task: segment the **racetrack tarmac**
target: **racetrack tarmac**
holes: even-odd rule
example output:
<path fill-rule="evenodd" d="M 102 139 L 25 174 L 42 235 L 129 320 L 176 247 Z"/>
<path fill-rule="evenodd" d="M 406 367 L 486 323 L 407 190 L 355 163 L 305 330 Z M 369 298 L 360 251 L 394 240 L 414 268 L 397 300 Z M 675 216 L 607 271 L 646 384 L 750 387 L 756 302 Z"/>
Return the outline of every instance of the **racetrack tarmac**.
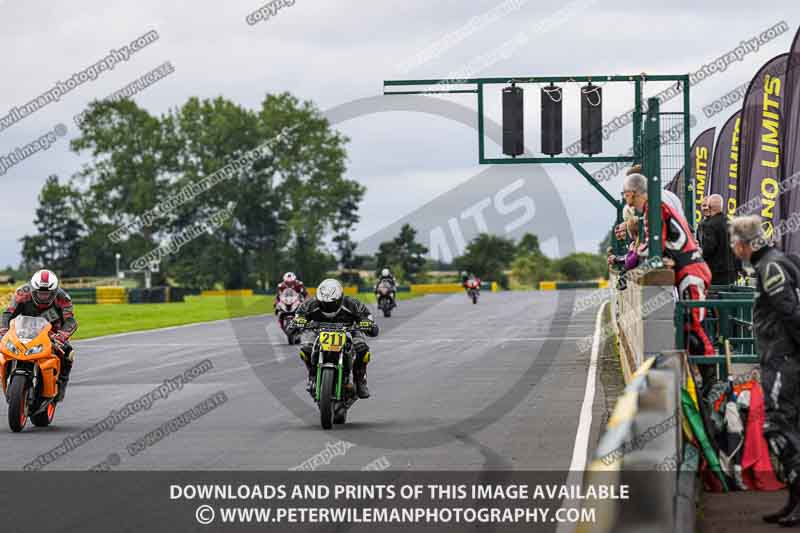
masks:
<path fill-rule="evenodd" d="M 272 316 L 260 316 L 75 342 L 77 360 L 67 396 L 50 428 L 27 427 L 22 434 L 11 434 L 3 415 L 0 428 L 0 469 L 16 470 L 138 398 L 208 358 L 214 366 L 186 385 L 97 435 L 44 465 L 44 470 L 86 470 L 105 461 L 114 470 L 283 470 L 313 463 L 313 468 L 358 470 L 366 467 L 415 470 L 482 469 L 569 470 L 587 380 L 590 352 L 579 353 L 576 342 L 594 333 L 597 305 L 572 316 L 573 302 L 588 295 L 590 291 L 484 293 L 476 306 L 462 294 L 436 295 L 401 302 L 391 318 L 376 318 L 382 329 L 380 337 L 369 340 L 373 353 L 368 375 L 373 398 L 356 402 L 345 425 L 326 432 L 320 428 L 318 410 L 304 390 L 305 370 L 294 347 L 287 345 Z M 219 391 L 228 400 L 182 427 L 166 432 L 133 455 L 128 446 Z M 596 394 L 588 453 L 593 451 L 603 406 Z"/>

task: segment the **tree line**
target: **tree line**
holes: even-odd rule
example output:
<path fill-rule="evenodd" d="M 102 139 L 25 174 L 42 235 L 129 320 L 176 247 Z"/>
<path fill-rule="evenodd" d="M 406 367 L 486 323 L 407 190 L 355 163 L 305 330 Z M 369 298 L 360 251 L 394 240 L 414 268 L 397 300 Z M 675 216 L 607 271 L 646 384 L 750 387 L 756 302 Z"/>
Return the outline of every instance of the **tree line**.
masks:
<path fill-rule="evenodd" d="M 167 277 L 178 285 L 206 288 L 220 285 L 231 288 L 270 286 L 287 270 L 296 270 L 308 280 L 317 280 L 340 263 L 348 268 L 355 246 L 349 236 L 358 219 L 358 206 L 366 189 L 355 180 L 345 179 L 347 138 L 334 130 L 312 102 L 302 102 L 287 93 L 267 95 L 257 110 L 247 109 L 221 97 L 211 100 L 192 99 L 160 116 L 153 116 L 130 100 L 93 103 L 84 117 L 78 137 L 70 142 L 72 152 L 90 155 L 91 161 L 67 180 L 50 175 L 41 191 L 35 217 L 36 234 L 22 237 L 23 271 L 46 265 L 66 277 L 115 275 L 116 255 L 120 253 L 123 269 L 185 228 L 204 221 L 221 209 L 232 208 L 233 215 L 224 225 L 185 244 L 180 251 L 163 259 L 153 283 L 165 283 Z M 270 151 L 252 164 L 236 170 L 232 178 L 162 214 L 158 219 L 114 243 L 108 236 L 118 228 L 133 222 L 169 197 L 268 141 L 274 141 Z M 324 239 L 331 239 L 330 246 L 323 246 Z"/>
<path fill-rule="evenodd" d="M 535 235 L 526 234 L 519 242 L 488 234 L 478 235 L 452 264 L 435 263 L 427 258 L 428 249 L 416 240 L 416 232 L 410 224 L 402 227 L 396 238 L 381 244 L 373 256 L 355 255 L 356 243 L 350 238 L 366 188 L 357 181 L 345 178 L 347 138 L 333 129 L 313 103 L 285 93 L 266 96 L 258 108 L 252 111 L 223 98 L 207 99 L 190 98 L 185 104 L 156 117 L 129 100 L 91 103 L 70 148 L 75 154 L 91 156 L 88 164 L 70 177 L 49 176 L 40 193 L 34 220 L 36 232 L 21 239 L 23 261 L 14 274 L 46 267 L 65 277 L 114 276 L 119 254 L 121 270 L 129 270 L 132 262 L 166 243 L 186 228 L 205 222 L 223 209 L 233 213 L 223 224 L 198 236 L 163 258 L 152 282 L 196 288 L 265 288 L 275 285 L 285 271 L 292 270 L 312 285 L 338 269 L 346 283 L 358 284 L 358 270 L 377 271 L 388 266 L 402 282 L 428 281 L 429 270 L 469 270 L 484 279 L 509 287 L 508 271 L 517 282 L 529 285 L 544 279 L 588 279 L 605 275 L 605 261 L 591 254 L 577 254 L 554 261 L 544 256 Z M 180 196 L 179 192 L 247 155 L 251 163 L 239 165 L 228 179 L 153 216 L 155 206 Z M 271 147 L 254 160 L 248 156 L 266 142 Z M 122 226 L 136 229 L 115 234 Z M 148 224 L 134 223 L 147 218 Z"/>

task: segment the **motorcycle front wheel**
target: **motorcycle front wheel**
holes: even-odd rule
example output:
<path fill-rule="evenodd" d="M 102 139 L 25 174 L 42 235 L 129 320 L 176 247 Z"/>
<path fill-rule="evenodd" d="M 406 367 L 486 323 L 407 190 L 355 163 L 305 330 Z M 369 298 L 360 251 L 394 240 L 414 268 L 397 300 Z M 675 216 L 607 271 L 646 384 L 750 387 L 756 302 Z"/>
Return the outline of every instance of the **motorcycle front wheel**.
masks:
<path fill-rule="evenodd" d="M 21 432 L 25 426 L 27 421 L 26 408 L 28 392 L 28 381 L 26 376 L 22 375 L 14 375 L 8 390 L 9 403 L 8 414 L 8 420 L 10 429 L 14 432 Z"/>
<path fill-rule="evenodd" d="M 327 430 L 331 429 L 333 425 L 334 409 L 333 403 L 335 372 L 333 368 L 323 368 L 322 371 L 319 385 L 320 389 L 319 404 L 321 425 L 323 429 Z"/>

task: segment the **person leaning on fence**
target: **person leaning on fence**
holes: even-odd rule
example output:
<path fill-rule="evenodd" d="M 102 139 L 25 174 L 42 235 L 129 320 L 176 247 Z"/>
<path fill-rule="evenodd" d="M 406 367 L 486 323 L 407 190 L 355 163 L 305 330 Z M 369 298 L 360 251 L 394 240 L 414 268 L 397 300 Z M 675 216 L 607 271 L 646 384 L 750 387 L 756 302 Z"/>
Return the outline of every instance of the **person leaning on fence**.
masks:
<path fill-rule="evenodd" d="M 711 273 L 703 258 L 699 247 L 689 227 L 685 217 L 666 201 L 662 199 L 661 208 L 661 230 L 662 256 L 665 264 L 675 272 L 675 286 L 681 299 L 688 300 L 705 300 L 711 281 Z M 692 308 L 686 328 L 689 353 L 693 355 L 714 355 L 714 348 L 703 327 L 702 322 L 705 317 L 705 308 Z M 647 180 L 643 175 L 634 173 L 625 177 L 623 188 L 623 193 L 626 204 L 632 206 L 638 211 L 643 212 L 645 231 L 641 237 L 642 243 L 648 243 L 647 209 Z M 704 388 L 709 386 L 715 372 L 713 365 L 701 365 L 701 374 L 704 379 Z"/>
<path fill-rule="evenodd" d="M 681 201 L 677 195 L 667 189 L 661 189 L 662 202 L 669 204 L 680 217 L 685 219 L 684 210 Z M 637 164 L 632 166 L 626 171 L 626 175 L 639 174 L 643 174 L 641 165 Z"/>
<path fill-rule="evenodd" d="M 781 510 L 763 517 L 766 522 L 790 526 L 800 525 L 800 427 L 798 419 L 800 412 L 800 303 L 798 292 L 800 272 L 791 259 L 771 245 L 764 233 L 760 217 L 754 215 L 734 218 L 730 224 L 730 245 L 738 258 L 751 263 L 756 273 L 756 296 L 753 309 L 753 330 L 760 354 L 761 384 L 765 399 L 765 419 L 763 431 L 771 450 L 778 458 L 790 487 L 788 503 Z"/>
<path fill-rule="evenodd" d="M 722 213 L 722 196 L 714 193 L 707 198 L 707 216 L 702 225 L 699 232 L 701 242 L 703 257 L 709 266 L 712 274 L 712 285 L 729 285 L 735 282 L 737 276 L 736 272 L 735 257 L 729 245 L 727 217 Z"/>
<path fill-rule="evenodd" d="M 621 267 L 623 273 L 638 266 L 640 258 L 640 254 L 647 246 L 641 244 L 639 232 L 639 225 L 640 219 L 636 216 L 636 212 L 633 206 L 626 205 L 623 209 L 622 217 L 624 222 L 620 226 L 620 231 L 617 233 L 620 240 L 626 239 L 630 240 L 627 253 L 622 256 L 615 256 L 612 249 L 609 253 L 608 260 L 609 265 Z M 624 231 L 621 230 L 624 225 Z"/>

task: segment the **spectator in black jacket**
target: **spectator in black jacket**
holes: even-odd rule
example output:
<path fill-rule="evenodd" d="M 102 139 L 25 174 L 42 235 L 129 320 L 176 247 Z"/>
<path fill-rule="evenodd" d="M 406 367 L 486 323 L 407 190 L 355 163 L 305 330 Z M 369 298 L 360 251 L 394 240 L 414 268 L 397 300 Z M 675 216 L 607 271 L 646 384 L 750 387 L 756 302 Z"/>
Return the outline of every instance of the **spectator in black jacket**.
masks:
<path fill-rule="evenodd" d="M 729 285 L 736 281 L 736 272 L 735 257 L 729 245 L 727 217 L 722 212 L 722 197 L 716 193 L 708 197 L 708 215 L 701 225 L 701 233 L 700 238 L 703 256 L 712 273 L 712 285 Z"/>

